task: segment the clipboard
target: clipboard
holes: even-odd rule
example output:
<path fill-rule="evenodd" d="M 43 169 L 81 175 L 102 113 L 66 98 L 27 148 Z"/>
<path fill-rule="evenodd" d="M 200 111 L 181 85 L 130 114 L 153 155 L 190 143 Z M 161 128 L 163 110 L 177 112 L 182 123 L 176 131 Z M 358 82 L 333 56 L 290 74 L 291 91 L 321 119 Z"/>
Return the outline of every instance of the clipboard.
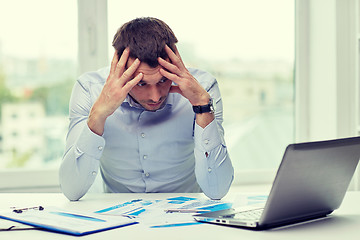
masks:
<path fill-rule="evenodd" d="M 81 236 L 98 232 L 131 225 L 138 222 L 123 216 L 109 216 L 93 213 L 70 211 L 53 207 L 48 207 L 44 208 L 40 206 L 36 207 L 19 209 L 13 209 L 0 212 L 0 218 L 32 226 L 44 230 L 77 236 Z"/>

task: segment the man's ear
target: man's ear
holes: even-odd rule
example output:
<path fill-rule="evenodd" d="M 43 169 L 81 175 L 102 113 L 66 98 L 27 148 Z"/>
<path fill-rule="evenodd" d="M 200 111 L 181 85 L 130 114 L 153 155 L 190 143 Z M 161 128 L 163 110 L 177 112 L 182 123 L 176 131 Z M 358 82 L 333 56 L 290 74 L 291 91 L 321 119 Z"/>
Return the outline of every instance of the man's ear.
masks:
<path fill-rule="evenodd" d="M 176 86 L 172 85 L 171 86 L 169 92 L 170 93 L 177 93 L 183 95 L 181 90 L 179 86 L 175 85 Z"/>

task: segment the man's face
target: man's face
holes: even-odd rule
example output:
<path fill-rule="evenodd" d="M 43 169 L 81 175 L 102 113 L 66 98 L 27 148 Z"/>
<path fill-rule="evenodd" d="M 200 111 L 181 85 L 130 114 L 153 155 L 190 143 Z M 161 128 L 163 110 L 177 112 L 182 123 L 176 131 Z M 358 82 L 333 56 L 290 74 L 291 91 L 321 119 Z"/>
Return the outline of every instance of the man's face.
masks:
<path fill-rule="evenodd" d="M 142 62 L 136 71 L 133 76 L 135 76 L 140 73 L 143 73 L 143 77 L 141 81 L 134 87 L 132 89 L 129 93 L 130 96 L 147 110 L 152 111 L 158 110 L 160 108 L 164 105 L 168 95 L 172 82 L 161 75 L 159 71 L 162 67 L 161 64 L 154 68 L 151 67 L 147 64 Z M 127 68 L 136 60 L 133 58 L 129 58 L 127 64 Z"/>

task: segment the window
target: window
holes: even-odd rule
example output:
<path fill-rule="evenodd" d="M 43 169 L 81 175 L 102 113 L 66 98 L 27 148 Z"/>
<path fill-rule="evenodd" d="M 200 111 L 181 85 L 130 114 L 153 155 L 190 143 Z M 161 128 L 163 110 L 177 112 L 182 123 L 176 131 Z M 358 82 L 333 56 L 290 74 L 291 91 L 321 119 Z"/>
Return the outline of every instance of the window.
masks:
<path fill-rule="evenodd" d="M 16 0 L 10 1 L 0 0 L 0 103 L 0 170 L 23 169 L 50 169 L 58 168 L 64 149 L 65 139 L 68 123 L 68 104 L 71 90 L 77 75 L 77 2 L 72 0 L 51 1 L 43 0 Z"/>
<path fill-rule="evenodd" d="M 100 0 L 82 1 L 64 0 L 60 1 L 34 0 L 16 0 L 10 1 L 0 0 L 0 102 L 0 170 L 29 169 L 35 174 L 39 174 L 39 169 L 53 169 L 44 173 L 45 178 L 57 179 L 57 171 L 64 150 L 68 121 L 68 104 L 73 84 L 79 73 L 94 69 L 92 56 L 79 56 L 81 61 L 77 62 L 78 47 L 87 47 L 97 54 L 104 53 L 96 43 L 101 45 L 108 44 L 108 57 L 113 55 L 111 41 L 118 27 L 124 23 L 136 17 L 147 16 L 159 17 L 171 26 L 179 40 L 178 48 L 187 66 L 200 68 L 209 71 L 218 79 L 224 102 L 224 117 L 225 137 L 234 166 L 236 171 L 275 170 L 281 158 L 285 145 L 294 141 L 294 85 L 293 76 L 294 54 L 294 1 L 282 0 L 252 0 L 196 1 L 184 0 L 175 7 L 165 0 L 153 1 L 140 0 L 136 2 L 111 0 L 105 1 Z M 108 7 L 108 33 L 107 40 L 95 38 L 92 34 L 96 33 L 106 26 L 106 21 L 102 22 L 88 15 L 80 16 L 79 26 L 89 35 L 82 45 L 77 46 L 78 36 L 78 15 L 77 8 L 84 12 L 104 7 L 107 1 Z M 42 181 L 34 179 L 25 186 L 41 185 Z M 18 177 L 12 175 L 7 182 L 12 182 Z M 103 66 L 104 59 L 97 65 Z M 95 24 L 95 28 L 91 28 L 89 24 Z"/>
<path fill-rule="evenodd" d="M 211 72 L 218 80 L 223 95 L 226 141 L 238 176 L 247 171 L 252 173 L 258 170 L 275 170 L 281 158 L 285 145 L 294 141 L 294 89 L 296 93 L 296 140 L 305 141 L 358 134 L 359 112 L 358 96 L 359 62 L 359 25 L 356 20 L 359 16 L 359 0 L 343 1 L 237 0 L 211 1 L 182 1 L 175 7 L 166 1 L 148 1 L 140 0 L 136 2 L 109 0 L 56 0 L 52 1 L 42 0 L 0 0 L 0 191 L 20 179 L 15 169 L 30 169 L 30 172 L 22 173 L 23 187 L 42 186 L 44 179 L 57 179 L 57 170 L 63 153 L 68 123 L 67 116 L 69 96 L 78 72 L 97 69 L 88 61 L 95 60 L 96 56 L 80 56 L 80 62 L 76 60 L 78 50 L 77 41 L 83 34 L 77 35 L 77 5 L 90 15 L 80 16 L 79 26 L 87 30 L 91 38 L 81 43 L 93 51 L 96 47 L 98 54 L 105 52 L 98 47 L 108 44 L 108 54 L 104 54 L 98 67 L 102 67 L 104 62 L 111 63 L 107 56 L 112 56 L 113 50 L 110 43 L 117 28 L 125 22 L 139 16 L 155 16 L 168 23 L 179 39 L 178 47 L 187 66 L 197 67 Z M 108 33 L 95 47 L 93 32 L 98 33 L 107 23 L 92 19 L 88 9 L 97 10 L 108 2 Z M 293 82 L 295 13 L 296 11 L 296 82 Z M 355 189 L 360 187 L 360 175 L 358 170 Z M 89 28 L 85 23 L 92 22 L 98 28 Z M 54 170 L 43 172 L 39 170 L 49 168 Z M 324 90 L 324 82 L 330 90 Z"/>
<path fill-rule="evenodd" d="M 113 49 L 110 44 L 117 29 L 124 23 L 136 17 L 151 16 L 164 20 L 173 30 L 179 41 L 178 46 L 180 54 L 188 67 L 195 67 L 203 69 L 213 74 L 218 80 L 224 102 L 224 118 L 225 138 L 236 172 L 267 170 L 274 171 L 277 167 L 287 144 L 294 142 L 294 82 L 293 77 L 294 55 L 294 31 L 295 27 L 294 18 L 294 1 L 282 0 L 251 0 L 197 1 L 185 0 L 175 6 L 169 5 L 168 1 L 124 1 L 108 0 L 108 10 L 109 56 L 113 56 Z"/>

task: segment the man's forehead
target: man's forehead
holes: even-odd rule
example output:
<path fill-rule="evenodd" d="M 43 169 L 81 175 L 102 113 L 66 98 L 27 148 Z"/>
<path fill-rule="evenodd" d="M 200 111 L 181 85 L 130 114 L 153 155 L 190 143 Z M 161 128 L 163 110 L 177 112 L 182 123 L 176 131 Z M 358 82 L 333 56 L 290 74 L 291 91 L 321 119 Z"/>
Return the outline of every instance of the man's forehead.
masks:
<path fill-rule="evenodd" d="M 154 67 L 150 67 L 147 63 L 143 62 L 141 62 L 139 66 L 133 75 L 134 76 L 139 75 L 137 74 L 142 73 L 143 75 L 143 77 L 141 81 L 143 83 L 150 83 L 148 84 L 156 83 L 162 80 L 163 80 L 167 79 L 160 73 L 160 69 L 165 69 L 159 64 L 158 66 Z M 128 69 L 135 60 L 135 58 L 129 57 L 128 61 L 127 62 L 127 67 Z"/>
<path fill-rule="evenodd" d="M 139 82 L 144 83 L 153 84 L 157 83 L 162 80 L 163 80 L 167 79 L 159 72 L 160 68 L 163 68 L 159 65 L 158 67 L 152 68 L 149 67 L 141 68 L 141 64 L 134 74 L 134 76 L 135 76 L 140 73 L 143 73 L 143 77 L 141 81 Z"/>
<path fill-rule="evenodd" d="M 135 72 L 135 76 L 136 75 L 139 73 L 143 73 L 145 78 L 145 76 L 148 76 L 157 75 L 161 75 L 160 70 L 162 67 L 163 66 L 159 65 L 156 67 L 155 68 L 151 67 L 145 63 L 141 63 Z"/>

